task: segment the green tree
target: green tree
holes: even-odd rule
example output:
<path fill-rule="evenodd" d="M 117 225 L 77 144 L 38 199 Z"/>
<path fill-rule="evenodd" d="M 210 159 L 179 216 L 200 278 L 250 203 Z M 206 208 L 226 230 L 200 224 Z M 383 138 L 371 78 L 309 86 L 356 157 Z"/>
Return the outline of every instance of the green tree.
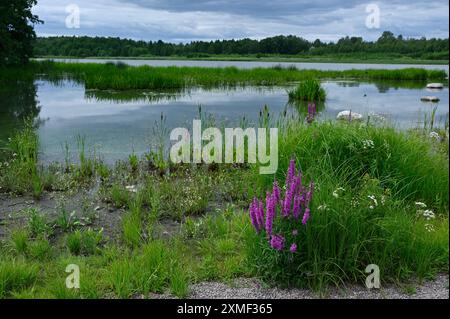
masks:
<path fill-rule="evenodd" d="M 34 30 L 34 24 L 42 23 L 37 16 L 32 14 L 31 9 L 38 2 L 35 0 L 1 0 L 0 5 L 0 65 L 9 65 L 14 64 L 27 63 L 33 51 L 32 44 L 36 36 Z"/>

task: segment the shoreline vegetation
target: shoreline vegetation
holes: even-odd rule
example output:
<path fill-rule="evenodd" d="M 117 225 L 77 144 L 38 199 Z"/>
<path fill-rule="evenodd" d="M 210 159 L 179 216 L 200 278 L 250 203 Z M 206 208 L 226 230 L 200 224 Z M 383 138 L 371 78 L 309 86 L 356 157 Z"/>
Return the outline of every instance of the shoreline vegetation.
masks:
<path fill-rule="evenodd" d="M 157 148 L 141 158 L 131 153 L 128 160 L 119 161 L 113 166 L 106 166 L 100 158 L 90 156 L 81 136 L 76 152 L 79 156 L 78 164 L 70 161 L 43 166 L 39 164 L 38 151 L 39 141 L 31 123 L 11 138 L 0 167 L 1 206 L 9 215 L 0 226 L 0 233 L 5 234 L 0 241 L 0 298 L 130 298 L 138 296 L 148 298 L 153 294 L 170 293 L 178 297 L 188 297 L 190 284 L 213 280 L 226 281 L 243 277 L 257 277 L 270 286 L 303 287 L 325 294 L 328 287 L 365 282 L 365 266 L 375 263 L 381 268 L 381 283 L 404 283 L 413 278 L 420 280 L 448 271 L 448 130 L 434 128 L 440 139 L 430 138 L 430 129 L 426 128 L 402 132 L 390 127 L 352 122 L 305 122 L 303 118 L 283 115 L 277 121 L 266 111 L 261 113 L 261 123 L 275 123 L 280 130 L 279 149 L 279 169 L 275 175 L 259 175 L 258 165 L 173 164 L 160 157 Z M 295 229 L 295 219 L 285 225 L 278 212 L 274 230 L 286 227 L 297 242 L 295 251 L 283 250 L 279 241 L 274 249 L 253 229 L 248 208 L 253 199 L 264 197 L 276 179 L 281 186 L 292 174 L 288 168 L 291 159 L 301 168 L 305 186 L 314 181 L 314 193 L 309 206 L 308 223 Z M 80 290 L 67 290 L 64 285 L 67 274 L 64 270 L 69 263 L 79 265 L 82 273 Z"/>
<path fill-rule="evenodd" d="M 69 78 L 84 83 L 86 89 L 109 90 L 143 90 L 182 89 L 195 86 L 215 87 L 226 86 L 255 85 L 283 85 L 313 79 L 373 80 L 394 81 L 414 81 L 418 82 L 433 81 L 447 81 L 447 73 L 443 70 L 429 70 L 414 68 L 391 70 L 376 69 L 358 70 L 354 69 L 341 71 L 299 70 L 292 66 L 285 67 L 277 66 L 269 68 L 239 69 L 235 67 L 217 68 L 191 67 L 168 67 L 130 66 L 124 63 L 71 63 L 44 61 L 33 61 L 28 65 L 24 67 L 8 68 L 2 69 L 0 76 L 4 79 L 20 77 L 32 78 L 37 75 L 47 79 L 54 80 Z"/>
<path fill-rule="evenodd" d="M 376 41 L 367 41 L 361 37 L 344 37 L 334 42 L 324 42 L 319 39 L 311 41 L 296 35 L 285 36 L 281 35 L 258 40 L 254 39 L 238 39 L 207 41 L 194 41 L 187 43 L 172 43 L 161 41 L 139 41 L 128 39 L 105 37 L 89 37 L 85 36 L 75 37 L 38 37 L 34 43 L 34 56 L 108 57 L 157 57 L 167 59 L 179 58 L 186 59 L 255 60 L 275 60 L 280 61 L 285 58 L 291 61 L 323 61 L 346 62 L 367 61 L 393 63 L 401 62 L 408 63 L 415 61 L 431 61 L 429 63 L 440 63 L 448 64 L 449 56 L 448 39 L 407 38 L 385 30 Z"/>
<path fill-rule="evenodd" d="M 450 61 L 445 59 L 439 60 L 433 60 L 394 56 L 386 56 L 382 57 L 366 55 L 363 57 L 344 55 L 316 56 L 302 56 L 270 55 L 263 57 L 259 57 L 256 55 L 223 55 L 201 56 L 188 57 L 186 56 L 166 56 L 164 57 L 151 55 L 147 56 L 132 57 L 126 56 L 89 56 L 85 57 L 73 56 L 61 56 L 43 55 L 41 56 L 36 56 L 35 59 L 66 59 L 87 60 L 91 59 L 106 60 L 159 60 L 202 61 L 213 61 L 258 62 L 302 63 L 328 63 L 332 64 L 336 63 L 349 64 L 395 64 L 400 65 L 404 64 L 419 65 L 448 65 Z"/>

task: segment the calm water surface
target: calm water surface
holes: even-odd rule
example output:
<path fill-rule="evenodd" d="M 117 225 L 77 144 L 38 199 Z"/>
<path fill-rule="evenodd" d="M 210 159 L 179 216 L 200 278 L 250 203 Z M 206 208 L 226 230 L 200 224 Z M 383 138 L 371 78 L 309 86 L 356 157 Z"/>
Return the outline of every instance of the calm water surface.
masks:
<path fill-rule="evenodd" d="M 318 63 L 296 62 L 270 62 L 248 61 L 218 61 L 184 60 L 144 60 L 122 59 L 52 59 L 55 61 L 65 62 L 88 63 L 122 62 L 132 66 L 150 65 L 151 66 L 173 66 L 208 67 L 229 67 L 233 66 L 238 68 L 247 69 L 260 67 L 267 68 L 279 65 L 286 67 L 294 65 L 299 69 L 332 70 L 337 71 L 355 69 L 392 69 L 417 68 L 445 70 L 449 74 L 449 65 L 426 65 L 404 64 L 373 64 L 351 63 Z"/>
<path fill-rule="evenodd" d="M 67 81 L 57 86 L 45 81 L 37 81 L 37 100 L 40 108 L 39 117 L 42 121 L 38 130 L 41 143 L 41 159 L 46 162 L 63 159 L 63 144 L 67 142 L 76 154 L 76 135 L 84 136 L 89 149 L 109 162 L 125 158 L 132 152 L 142 154 L 155 145 L 155 129 L 163 113 L 166 119 L 165 127 L 169 131 L 164 133 L 168 138 L 171 129 L 175 127 L 192 128 L 192 120 L 198 117 L 198 107 L 202 104 L 202 112 L 213 115 L 219 128 L 223 125 L 234 127 L 240 124 L 244 116 L 250 125 L 257 125 L 260 110 L 267 104 L 272 114 L 279 114 L 285 110 L 292 112 L 305 112 L 304 108 L 299 109 L 288 104 L 287 87 L 220 89 L 208 90 L 196 87 L 188 92 L 171 95 L 160 94 L 152 98 L 143 94 L 121 98 L 121 95 L 90 92 L 86 92 L 83 86 Z M 401 128 L 418 126 L 425 114 L 431 114 L 432 108 L 437 107 L 436 116 L 438 122 L 443 123 L 448 115 L 448 88 L 437 92 L 430 92 L 424 88 L 402 88 L 370 83 L 329 81 L 322 83 L 328 95 L 326 104 L 319 108 L 319 119 L 334 119 L 340 111 L 347 109 L 366 115 L 373 113 L 381 115 L 389 122 Z M 419 97 L 430 94 L 437 95 L 441 99 L 440 103 L 434 104 L 421 102 Z"/>

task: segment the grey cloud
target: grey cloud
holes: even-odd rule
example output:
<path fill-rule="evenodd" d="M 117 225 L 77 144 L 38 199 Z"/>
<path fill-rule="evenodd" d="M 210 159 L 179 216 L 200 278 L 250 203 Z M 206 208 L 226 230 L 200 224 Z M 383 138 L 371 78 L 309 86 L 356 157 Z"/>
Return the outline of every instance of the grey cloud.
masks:
<path fill-rule="evenodd" d="M 296 0 L 275 1 L 257 0 L 201 0 L 193 1 L 171 0 L 72 0 L 56 1 L 50 0 L 39 0 L 35 11 L 47 24 L 36 27 L 39 35 L 66 35 L 115 36 L 148 40 L 182 41 L 224 39 L 249 37 L 259 38 L 281 34 L 295 34 L 311 40 L 317 38 L 327 41 L 336 40 L 344 35 L 359 36 L 369 39 L 376 39 L 384 29 L 406 36 L 448 37 L 448 1 L 438 0 L 426 2 L 415 0 L 385 0 L 375 1 L 381 9 L 381 29 L 367 29 L 365 25 L 365 6 L 373 1 L 360 1 L 318 0 L 314 1 Z M 65 6 L 71 2 L 79 5 L 82 13 L 81 20 L 82 25 L 80 29 L 66 29 L 64 25 Z"/>

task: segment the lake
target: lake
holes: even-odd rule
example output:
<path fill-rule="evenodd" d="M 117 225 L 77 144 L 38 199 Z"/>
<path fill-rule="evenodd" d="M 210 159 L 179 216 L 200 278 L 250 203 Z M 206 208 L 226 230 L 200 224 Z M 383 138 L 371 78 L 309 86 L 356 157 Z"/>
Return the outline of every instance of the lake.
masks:
<path fill-rule="evenodd" d="M 433 69 L 444 70 L 449 74 L 449 65 L 427 65 L 405 64 L 389 64 L 335 63 L 318 63 L 296 62 L 272 62 L 250 61 L 215 61 L 193 60 L 147 60 L 125 59 L 50 59 L 59 62 L 84 63 L 93 63 L 122 62 L 132 66 L 140 66 L 144 65 L 157 66 L 175 66 L 198 67 L 235 67 L 243 69 L 248 69 L 260 67 L 263 68 L 269 68 L 279 65 L 284 67 L 295 66 L 299 69 L 304 69 L 327 70 L 338 71 L 354 69 L 393 69 L 416 68 Z"/>
<path fill-rule="evenodd" d="M 112 92 L 86 91 L 83 85 L 66 80 L 57 84 L 42 80 L 21 83 L 19 87 L 0 90 L 0 139 L 5 140 L 14 127 L 18 126 L 17 115 L 29 114 L 41 120 L 38 130 L 40 140 L 41 162 L 64 161 L 63 145 L 67 142 L 74 157 L 77 152 L 77 135 L 83 136 L 90 151 L 102 157 L 106 162 L 111 163 L 118 159 L 123 159 L 133 152 L 140 155 L 154 147 L 158 134 L 163 134 L 167 140 L 171 129 L 177 127 L 191 128 L 192 122 L 198 115 L 200 104 L 204 114 L 209 114 L 215 118 L 218 127 L 226 126 L 231 127 L 239 126 L 243 118 L 252 126 L 257 126 L 260 110 L 267 104 L 271 113 L 276 115 L 282 112 L 306 112 L 305 106 L 288 105 L 287 87 L 242 87 L 230 89 L 206 89 L 199 87 L 182 92 L 153 93 L 149 92 Z M 366 116 L 373 113 L 383 117 L 384 121 L 403 129 L 419 125 L 425 114 L 429 116 L 436 107 L 436 120 L 442 125 L 448 117 L 449 93 L 447 87 L 439 91 L 431 92 L 425 88 L 425 84 L 411 83 L 391 83 L 381 82 L 373 83 L 350 81 L 324 81 L 323 86 L 327 92 L 327 102 L 319 107 L 319 120 L 335 119 L 340 111 L 350 109 Z M 434 104 L 421 102 L 419 98 L 425 95 L 437 95 L 441 101 Z M 165 119 L 164 130 L 158 130 L 161 119 L 161 113 Z"/>

